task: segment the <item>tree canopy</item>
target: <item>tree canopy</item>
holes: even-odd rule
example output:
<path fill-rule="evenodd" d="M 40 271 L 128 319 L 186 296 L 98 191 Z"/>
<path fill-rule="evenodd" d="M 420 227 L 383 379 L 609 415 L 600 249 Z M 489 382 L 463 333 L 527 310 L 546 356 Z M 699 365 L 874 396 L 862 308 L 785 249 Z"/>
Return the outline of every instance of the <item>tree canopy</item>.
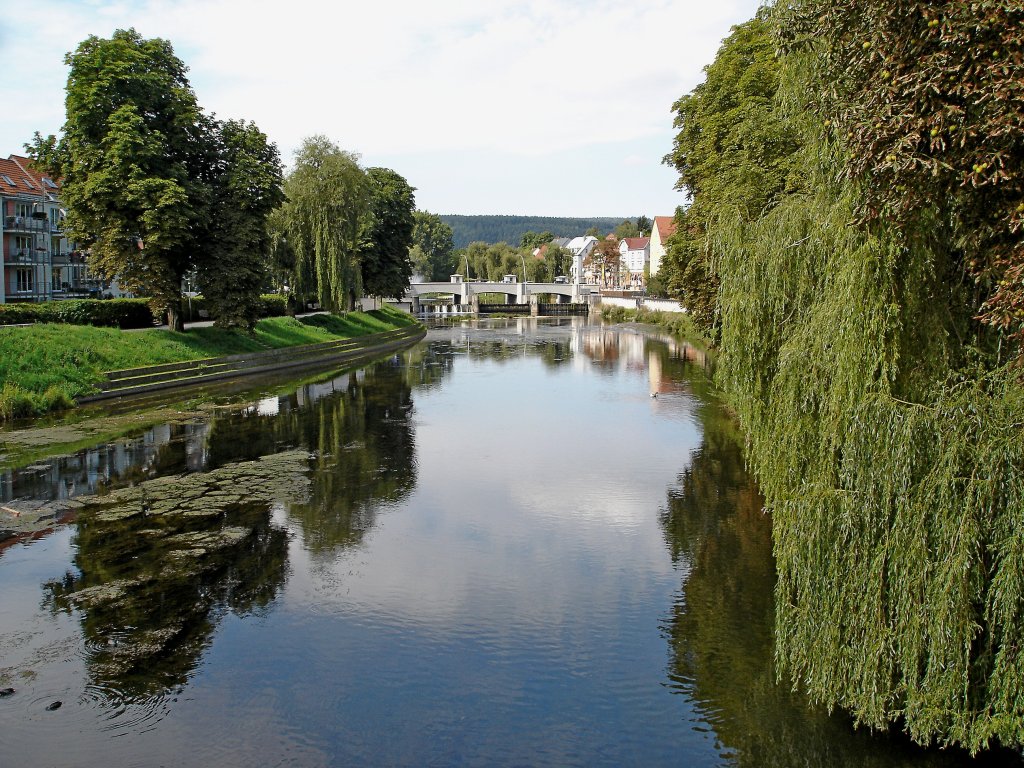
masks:
<path fill-rule="evenodd" d="M 66 89 L 66 118 L 61 137 L 37 135 L 28 149 L 39 165 L 62 179 L 61 199 L 67 210 L 67 234 L 88 252 L 89 267 L 130 291 L 150 297 L 155 314 L 166 313 L 171 326 L 181 331 L 180 305 L 182 277 L 195 269 L 219 322 L 249 326 L 255 321 L 256 302 L 263 282 L 266 216 L 281 200 L 281 171 L 277 150 L 253 124 L 236 121 L 220 122 L 202 112 L 186 76 L 187 69 L 166 39 L 144 39 L 133 29 L 116 31 L 109 40 L 91 36 L 64 59 L 70 68 Z"/>
<path fill-rule="evenodd" d="M 961 253 L 959 268 L 977 287 L 970 299 L 980 319 L 1004 333 L 1017 350 L 1024 349 L 1024 109 L 1024 7 L 1019 0 L 990 0 L 968 3 L 958 0 L 877 0 L 871 3 L 815 0 L 794 6 L 789 34 L 817 42 L 822 70 L 823 100 L 829 128 L 848 147 L 848 173 L 861 184 L 865 193 L 858 207 L 861 218 L 880 228 L 893 222 L 932 229 L 938 221 Z"/>
<path fill-rule="evenodd" d="M 671 159 L 691 200 L 673 244 L 674 278 L 690 291 L 695 283 L 679 268 L 702 262 L 719 286 L 706 297 L 717 305 L 721 352 L 716 375 L 746 431 L 749 459 L 771 512 L 776 563 L 776 657 L 780 671 L 820 703 L 847 709 L 858 722 L 883 729 L 897 722 L 919 743 L 960 744 L 975 752 L 993 743 L 1024 744 L 1023 656 L 1018 652 L 1024 626 L 1024 403 L 1014 326 L 1000 324 L 992 313 L 1020 284 L 1014 280 L 1016 172 L 1022 137 L 1017 93 L 1024 32 L 1020 3 L 995 0 L 976 3 L 792 0 L 763 11 L 726 40 L 703 85 L 677 103 L 680 131 Z"/>
<path fill-rule="evenodd" d="M 254 124 L 241 121 L 227 121 L 216 126 L 216 151 L 211 177 L 213 194 L 208 240 L 205 244 L 209 254 L 198 266 L 199 285 L 214 311 L 217 325 L 251 328 L 259 317 L 260 294 L 267 277 L 267 263 L 271 242 L 266 218 L 283 202 L 281 165 L 277 149 Z"/>
<path fill-rule="evenodd" d="M 447 280 L 456 267 L 453 261 L 453 239 L 452 230 L 438 215 L 423 211 L 414 211 L 413 247 L 411 257 L 415 270 L 429 281 Z"/>
<path fill-rule="evenodd" d="M 368 295 L 401 299 L 408 289 L 413 269 L 410 253 L 413 241 L 415 203 L 414 190 L 401 175 L 390 169 L 382 168 L 369 168 L 366 173 L 370 189 L 370 218 L 360 255 L 361 275 L 365 291 Z"/>
<path fill-rule="evenodd" d="M 333 311 L 351 310 L 362 291 L 362 273 L 359 257 L 371 199 L 370 187 L 356 155 L 342 150 L 323 135 L 306 138 L 295 154 L 295 165 L 285 182 L 286 203 L 284 212 L 289 246 L 294 255 L 294 289 L 299 295 L 315 295 L 322 306 Z"/>
<path fill-rule="evenodd" d="M 91 36 L 64 58 L 70 68 L 66 91 L 66 118 L 61 138 L 37 136 L 30 150 L 40 164 L 62 180 L 62 201 L 67 208 L 67 234 L 89 251 L 89 266 L 105 277 L 116 278 L 125 289 L 149 295 L 158 313 L 177 310 L 182 276 L 190 268 L 209 221 L 210 188 L 203 178 L 210 159 L 209 123 L 201 111 L 186 76 L 186 68 L 165 39 L 145 39 L 132 29 L 116 31 L 109 40 Z"/>
<path fill-rule="evenodd" d="M 674 104 L 676 133 L 672 151 L 664 159 L 680 173 L 676 188 L 686 192 L 691 204 L 676 213 L 677 229 L 669 243 L 661 275 L 670 293 L 685 305 L 700 328 L 709 336 L 716 337 L 719 318 L 718 296 L 719 284 L 714 247 L 706 236 L 710 220 L 728 207 L 746 220 L 758 217 L 787 187 L 796 185 L 791 179 L 790 158 L 798 145 L 774 111 L 779 81 L 779 66 L 766 10 L 755 18 L 734 28 L 721 47 L 713 63 L 705 68 L 706 80 Z"/>

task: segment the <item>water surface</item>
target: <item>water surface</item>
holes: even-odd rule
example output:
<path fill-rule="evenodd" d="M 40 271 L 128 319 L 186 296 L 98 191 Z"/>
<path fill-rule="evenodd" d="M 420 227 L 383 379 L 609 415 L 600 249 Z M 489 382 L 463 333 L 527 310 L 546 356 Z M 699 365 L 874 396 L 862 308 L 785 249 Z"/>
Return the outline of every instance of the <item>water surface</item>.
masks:
<path fill-rule="evenodd" d="M 84 499 L 67 523 L 0 549 L 0 684 L 17 692 L 0 700 L 0 763 L 16 765 L 153 765 L 948 766 L 965 764 L 964 754 L 918 750 L 901 739 L 855 732 L 847 718 L 813 711 L 773 675 L 771 523 L 742 461 L 736 427 L 712 396 L 701 352 L 639 328 L 525 319 L 438 323 L 418 347 L 382 362 L 249 402 L 234 403 L 4 475 L 0 490 L 3 503 Z"/>

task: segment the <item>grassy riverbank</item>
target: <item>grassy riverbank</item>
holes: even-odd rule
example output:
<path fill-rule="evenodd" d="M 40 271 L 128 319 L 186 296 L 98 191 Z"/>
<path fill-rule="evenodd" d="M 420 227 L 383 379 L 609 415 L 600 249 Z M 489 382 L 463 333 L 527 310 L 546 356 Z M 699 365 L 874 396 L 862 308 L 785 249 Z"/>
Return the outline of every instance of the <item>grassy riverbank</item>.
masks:
<path fill-rule="evenodd" d="M 366 313 L 355 312 L 340 316 L 323 314 L 299 318 L 268 318 L 258 323 L 253 334 L 211 327 L 195 328 L 182 333 L 156 329 L 132 332 L 108 328 L 46 324 L 18 327 L 0 327 L 0 421 L 40 414 L 73 406 L 74 398 L 91 391 L 106 371 L 191 360 L 356 337 L 405 326 L 415 322 L 408 314 L 387 307 Z"/>

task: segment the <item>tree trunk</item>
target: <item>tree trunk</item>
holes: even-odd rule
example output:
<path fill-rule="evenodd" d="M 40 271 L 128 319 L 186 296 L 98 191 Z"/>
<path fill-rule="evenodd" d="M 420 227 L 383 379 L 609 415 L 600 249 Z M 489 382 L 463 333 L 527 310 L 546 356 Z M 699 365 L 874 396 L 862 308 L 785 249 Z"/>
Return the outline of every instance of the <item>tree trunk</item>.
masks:
<path fill-rule="evenodd" d="M 185 331 L 183 316 L 179 309 L 173 305 L 167 308 L 167 323 L 169 330 L 181 332 Z"/>

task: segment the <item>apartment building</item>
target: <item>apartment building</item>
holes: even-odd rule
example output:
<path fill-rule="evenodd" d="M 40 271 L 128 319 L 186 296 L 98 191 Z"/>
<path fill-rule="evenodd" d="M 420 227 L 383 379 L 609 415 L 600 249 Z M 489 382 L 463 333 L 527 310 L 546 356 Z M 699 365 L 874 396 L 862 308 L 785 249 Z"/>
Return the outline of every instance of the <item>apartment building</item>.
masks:
<path fill-rule="evenodd" d="M 58 182 L 37 171 L 29 158 L 11 154 L 7 159 L 0 158 L 0 234 L 2 238 L 3 275 L 0 284 L 0 303 L 24 301 L 35 302 L 72 298 L 99 297 L 108 286 L 90 275 L 84 254 L 76 250 L 64 235 L 63 226 L 64 214 L 59 201 L 60 186 Z"/>

